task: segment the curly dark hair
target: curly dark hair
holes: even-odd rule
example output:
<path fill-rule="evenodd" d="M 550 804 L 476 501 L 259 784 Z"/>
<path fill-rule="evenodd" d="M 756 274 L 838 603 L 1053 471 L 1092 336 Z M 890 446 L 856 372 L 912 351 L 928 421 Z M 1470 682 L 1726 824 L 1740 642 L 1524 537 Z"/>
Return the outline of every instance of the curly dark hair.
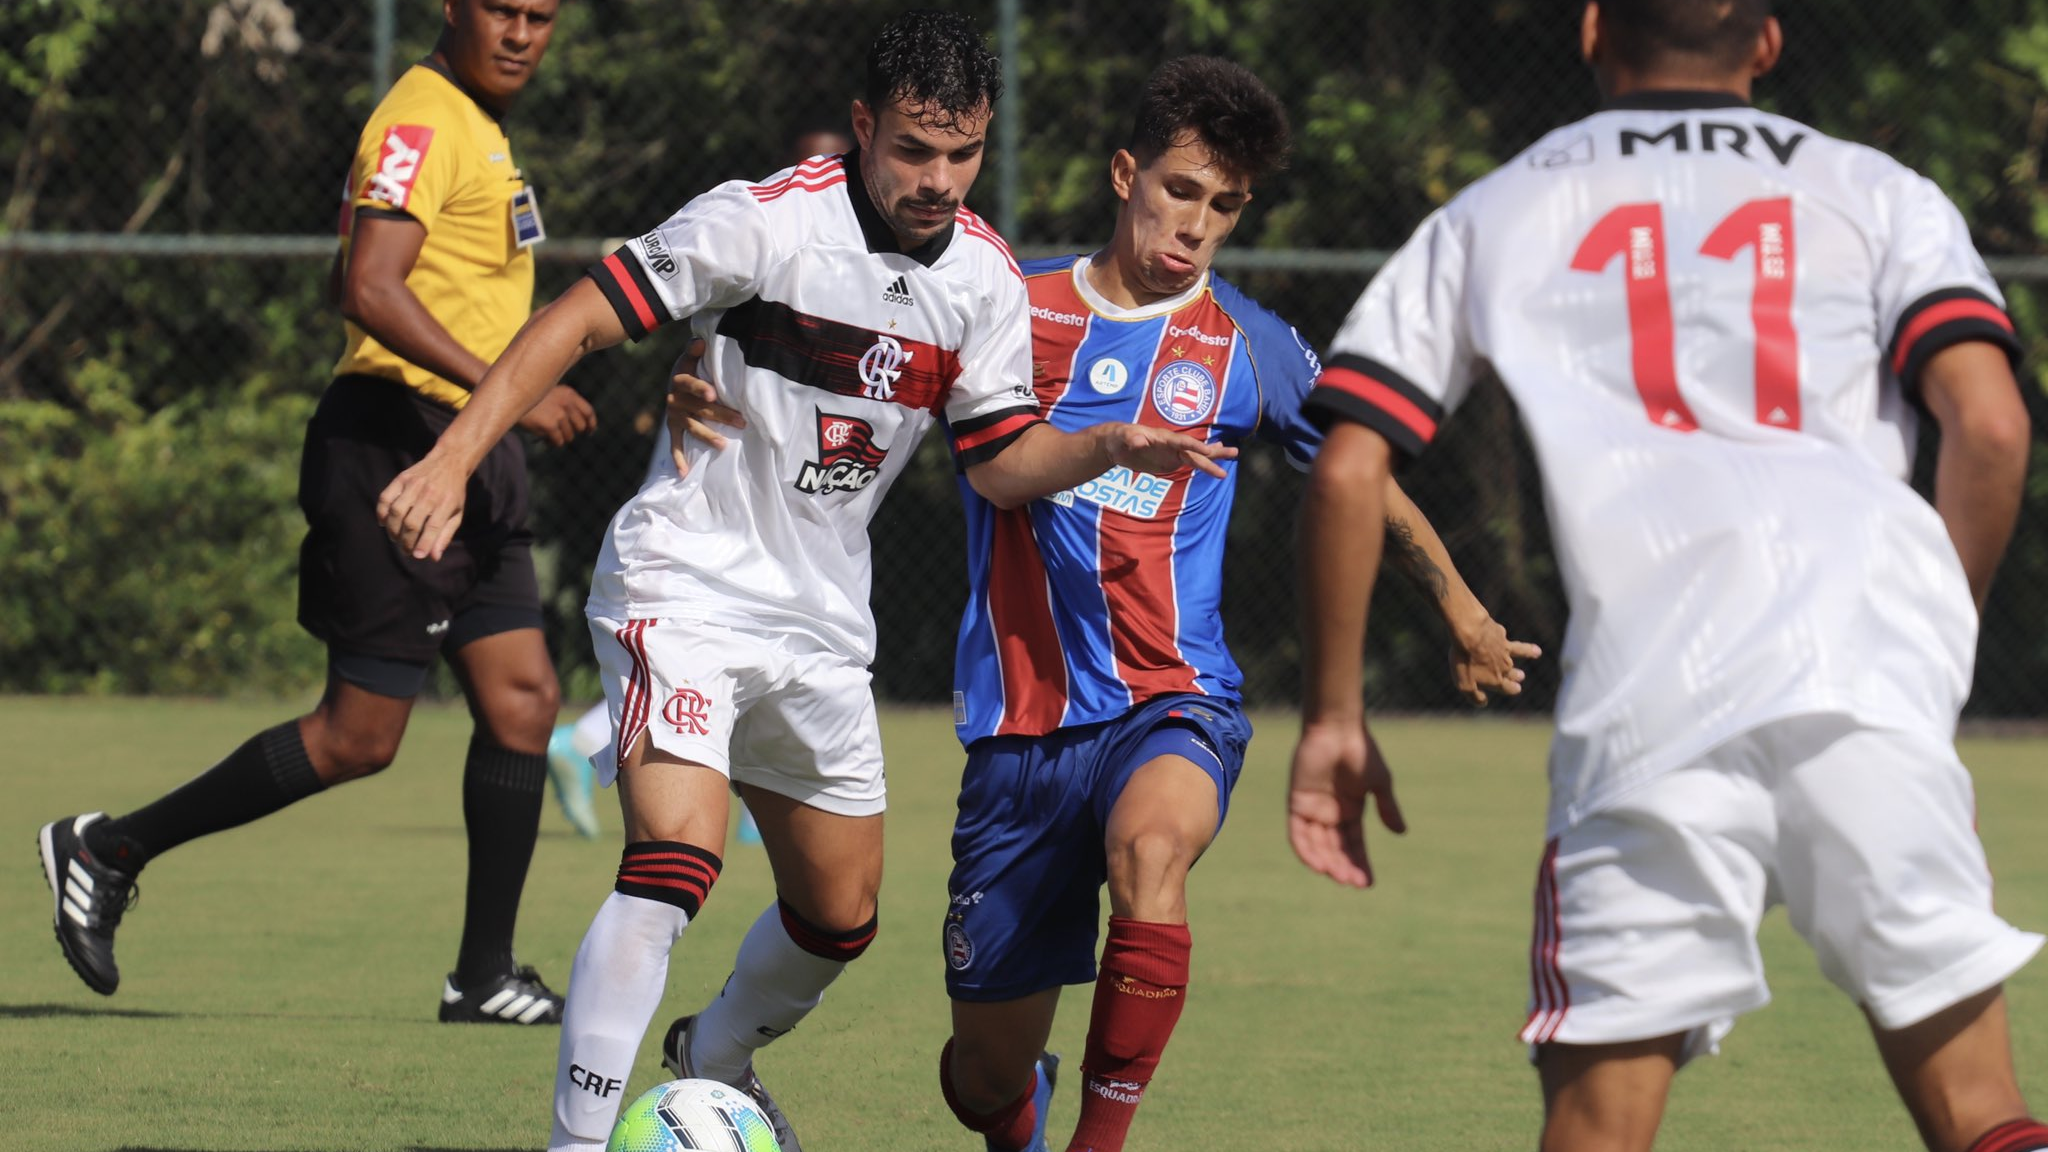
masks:
<path fill-rule="evenodd" d="M 865 101 L 877 114 L 899 98 L 925 124 L 939 128 L 952 128 L 961 117 L 993 109 L 1003 90 L 1000 60 L 986 46 L 976 22 L 965 14 L 917 8 L 892 19 L 875 38 L 868 54 Z"/>
<path fill-rule="evenodd" d="M 1609 37 L 1608 45 L 1622 63 L 1639 70 L 1665 64 L 1697 61 L 1728 70 L 1740 69 L 1748 62 L 1772 10 L 1770 0 L 1600 0 L 1600 14 Z"/>
<path fill-rule="evenodd" d="M 1197 139 L 1207 145 L 1225 170 L 1251 181 L 1283 167 L 1291 144 L 1287 114 L 1277 97 L 1251 72 L 1232 62 L 1209 56 L 1183 56 L 1165 61 L 1148 76 L 1134 123 L 1129 148 L 1145 164 L 1171 148 Z"/>

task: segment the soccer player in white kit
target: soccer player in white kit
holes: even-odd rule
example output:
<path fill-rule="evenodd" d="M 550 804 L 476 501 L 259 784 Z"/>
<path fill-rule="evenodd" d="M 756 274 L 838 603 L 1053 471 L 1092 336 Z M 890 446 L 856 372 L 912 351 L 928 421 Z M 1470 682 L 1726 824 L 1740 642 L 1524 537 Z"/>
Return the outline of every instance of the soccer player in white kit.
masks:
<path fill-rule="evenodd" d="M 2011 371 L 2012 326 L 1957 211 L 1933 184 L 1879 153 L 1748 106 L 1751 81 L 1776 62 L 1782 38 L 1764 0 L 1606 0 L 1585 8 L 1582 41 L 1607 103 L 1597 114 L 1552 133 L 1429 217 L 1348 315 L 1308 408 L 1331 426 L 1306 498 L 1308 693 L 1290 788 L 1290 835 L 1303 862 L 1343 883 L 1364 883 L 1363 801 L 1391 799 L 1391 782 L 1363 724 L 1358 664 L 1379 544 L 1380 494 L 1391 456 L 1420 453 L 1483 363 L 1495 368 L 1519 407 L 1537 454 L 1570 608 L 1531 961 L 1532 1010 L 1520 1036 L 1533 1047 L 1546 1101 L 1545 1150 L 1648 1149 L 1676 1069 L 1768 999 L 1754 933 L 1767 907 L 1781 901 L 1828 976 L 1866 1011 L 1882 1057 L 1930 1150 L 2004 1152 L 2048 1147 L 2013 1079 L 2002 985 L 2043 943 L 1996 916 L 1968 778 L 1951 743 L 1972 670 L 1978 611 L 2013 528 L 2026 462 L 2028 423 Z M 1932 508 L 1907 486 L 1919 405 L 1942 431 Z"/>
<path fill-rule="evenodd" d="M 730 781 L 758 817 L 779 895 L 749 931 L 720 997 L 670 1031 L 664 1057 L 679 1075 L 714 1078 L 747 1089 L 771 1117 L 783 1152 L 797 1152 L 795 1134 L 753 1072 L 752 1053 L 795 1026 L 876 934 L 885 782 L 869 673 L 874 647 L 867 527 L 877 503 L 933 422 L 943 417 L 958 464 L 979 493 L 1006 508 L 1083 483 L 1116 465 L 1163 474 L 1191 465 L 1217 475 L 1234 449 L 1126 422 L 1065 434 L 1040 419 L 1031 385 L 1027 299 L 1021 275 L 996 232 L 960 204 L 978 170 L 1001 69 L 967 17 L 920 10 L 892 20 L 869 50 L 866 99 L 853 102 L 854 153 L 808 160 L 758 185 L 732 181 L 695 198 L 666 222 L 612 254 L 521 331 L 431 454 L 381 495 L 380 513 L 401 544 L 430 555 L 450 534 L 474 460 L 582 354 L 687 316 L 707 347 L 701 372 L 748 412 L 748 428 L 723 447 L 686 445 L 687 468 L 663 467 L 615 517 L 586 609 L 606 676 L 615 737 L 599 764 L 619 780 L 627 841 L 615 889 L 594 920 L 574 963 L 555 1088 L 552 1149 L 597 1149 L 607 1141 L 640 1040 L 663 993 L 669 953 L 721 869 Z"/>

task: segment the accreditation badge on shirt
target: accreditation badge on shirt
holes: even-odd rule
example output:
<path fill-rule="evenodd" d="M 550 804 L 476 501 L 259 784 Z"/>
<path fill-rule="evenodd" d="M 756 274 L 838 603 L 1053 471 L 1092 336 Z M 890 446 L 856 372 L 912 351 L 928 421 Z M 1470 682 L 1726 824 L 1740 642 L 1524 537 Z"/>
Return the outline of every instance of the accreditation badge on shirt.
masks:
<path fill-rule="evenodd" d="M 527 248 L 545 239 L 545 232 L 537 200 L 537 195 L 531 186 L 524 186 L 514 195 L 510 203 L 512 224 L 517 248 Z"/>

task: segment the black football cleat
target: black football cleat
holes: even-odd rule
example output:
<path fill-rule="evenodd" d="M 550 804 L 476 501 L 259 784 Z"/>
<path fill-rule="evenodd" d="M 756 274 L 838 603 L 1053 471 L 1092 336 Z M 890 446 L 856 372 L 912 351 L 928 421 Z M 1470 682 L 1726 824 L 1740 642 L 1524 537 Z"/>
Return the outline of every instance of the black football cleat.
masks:
<path fill-rule="evenodd" d="M 750 1060 L 743 1072 L 741 1082 L 732 1085 L 746 1093 L 770 1122 L 782 1152 L 802 1152 L 787 1118 L 756 1075 Z M 696 1016 L 679 1017 L 669 1027 L 662 1045 L 663 1064 L 676 1078 L 689 1079 L 705 1078 L 692 1069 L 689 1057 L 689 1038 Z"/>
<path fill-rule="evenodd" d="M 140 895 L 133 875 L 96 862 L 82 840 L 83 830 L 106 816 L 102 811 L 57 820 L 43 826 L 39 834 L 39 850 L 45 876 L 53 894 L 55 935 L 69 964 L 89 988 L 103 995 L 113 995 L 121 977 L 113 954 L 113 935 L 124 913 L 135 904 Z"/>
<path fill-rule="evenodd" d="M 530 966 L 518 966 L 511 972 L 471 989 L 457 988 L 455 973 L 450 973 L 445 982 L 439 1009 L 439 1021 L 446 1023 L 495 1023 L 521 1025 L 560 1025 L 565 1001 L 543 983 L 536 969 Z"/>

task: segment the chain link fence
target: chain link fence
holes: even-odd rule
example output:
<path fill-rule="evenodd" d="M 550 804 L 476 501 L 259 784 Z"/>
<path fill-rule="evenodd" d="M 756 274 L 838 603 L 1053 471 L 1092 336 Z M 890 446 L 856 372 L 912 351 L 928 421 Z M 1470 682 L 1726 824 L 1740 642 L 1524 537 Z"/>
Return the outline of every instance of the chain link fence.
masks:
<path fill-rule="evenodd" d="M 442 6 L 426 0 L 17 0 L 0 8 L 0 450 L 0 691 L 295 692 L 319 681 L 320 650 L 293 622 L 299 515 L 293 502 L 300 434 L 341 346 L 339 318 L 321 302 L 343 171 L 383 82 L 431 48 Z M 1142 77 L 1165 56 L 1190 50 L 1230 56 L 1264 77 L 1294 115 L 1298 146 L 1289 170 L 1263 184 L 1220 265 L 1314 342 L 1327 340 L 1383 253 L 1455 190 L 1597 99 L 1577 53 L 1577 5 L 1560 0 L 1006 0 L 962 5 L 1000 37 L 1013 77 L 989 164 L 971 200 L 1026 253 L 1089 250 L 1108 235 L 1116 206 L 1105 175 Z M 774 171 L 802 130 L 844 126 L 870 34 L 901 5 L 853 0 L 565 0 L 551 53 L 507 123 L 520 163 L 539 190 L 551 239 L 541 246 L 539 299 L 552 298 L 614 237 L 641 232 L 712 183 Z M 1786 62 L 1758 91 L 1763 105 L 1887 150 L 1931 174 L 1960 204 L 2006 285 L 2029 355 L 2023 375 L 2040 428 L 2048 211 L 2038 172 L 2048 129 L 2048 7 L 2037 0 L 1786 0 Z M 1512 631 L 1557 652 L 1565 618 L 1532 462 L 1503 392 L 1485 386 L 1403 481 L 1438 525 L 1476 591 Z M 593 358 L 570 377 L 599 410 L 600 429 L 564 448 L 534 451 L 535 515 L 551 638 L 571 698 L 598 695 L 580 608 L 605 522 L 642 475 L 676 333 Z M 930 442 L 874 524 L 880 692 L 895 701 L 944 700 L 964 584 L 963 535 L 949 461 Z M 1284 705 L 1298 686 L 1292 533 L 1300 480 L 1272 452 L 1247 452 L 1228 562 L 1226 620 L 1254 702 Z M 1973 715 L 2048 716 L 2048 453 L 2037 453 L 2024 519 L 1986 619 Z M 1369 691 L 1383 708 L 1451 708 L 1441 633 L 1424 598 L 1390 576 L 1376 605 Z M 1552 659 L 1536 667 L 1522 710 L 1548 707 L 1560 672 Z"/>

